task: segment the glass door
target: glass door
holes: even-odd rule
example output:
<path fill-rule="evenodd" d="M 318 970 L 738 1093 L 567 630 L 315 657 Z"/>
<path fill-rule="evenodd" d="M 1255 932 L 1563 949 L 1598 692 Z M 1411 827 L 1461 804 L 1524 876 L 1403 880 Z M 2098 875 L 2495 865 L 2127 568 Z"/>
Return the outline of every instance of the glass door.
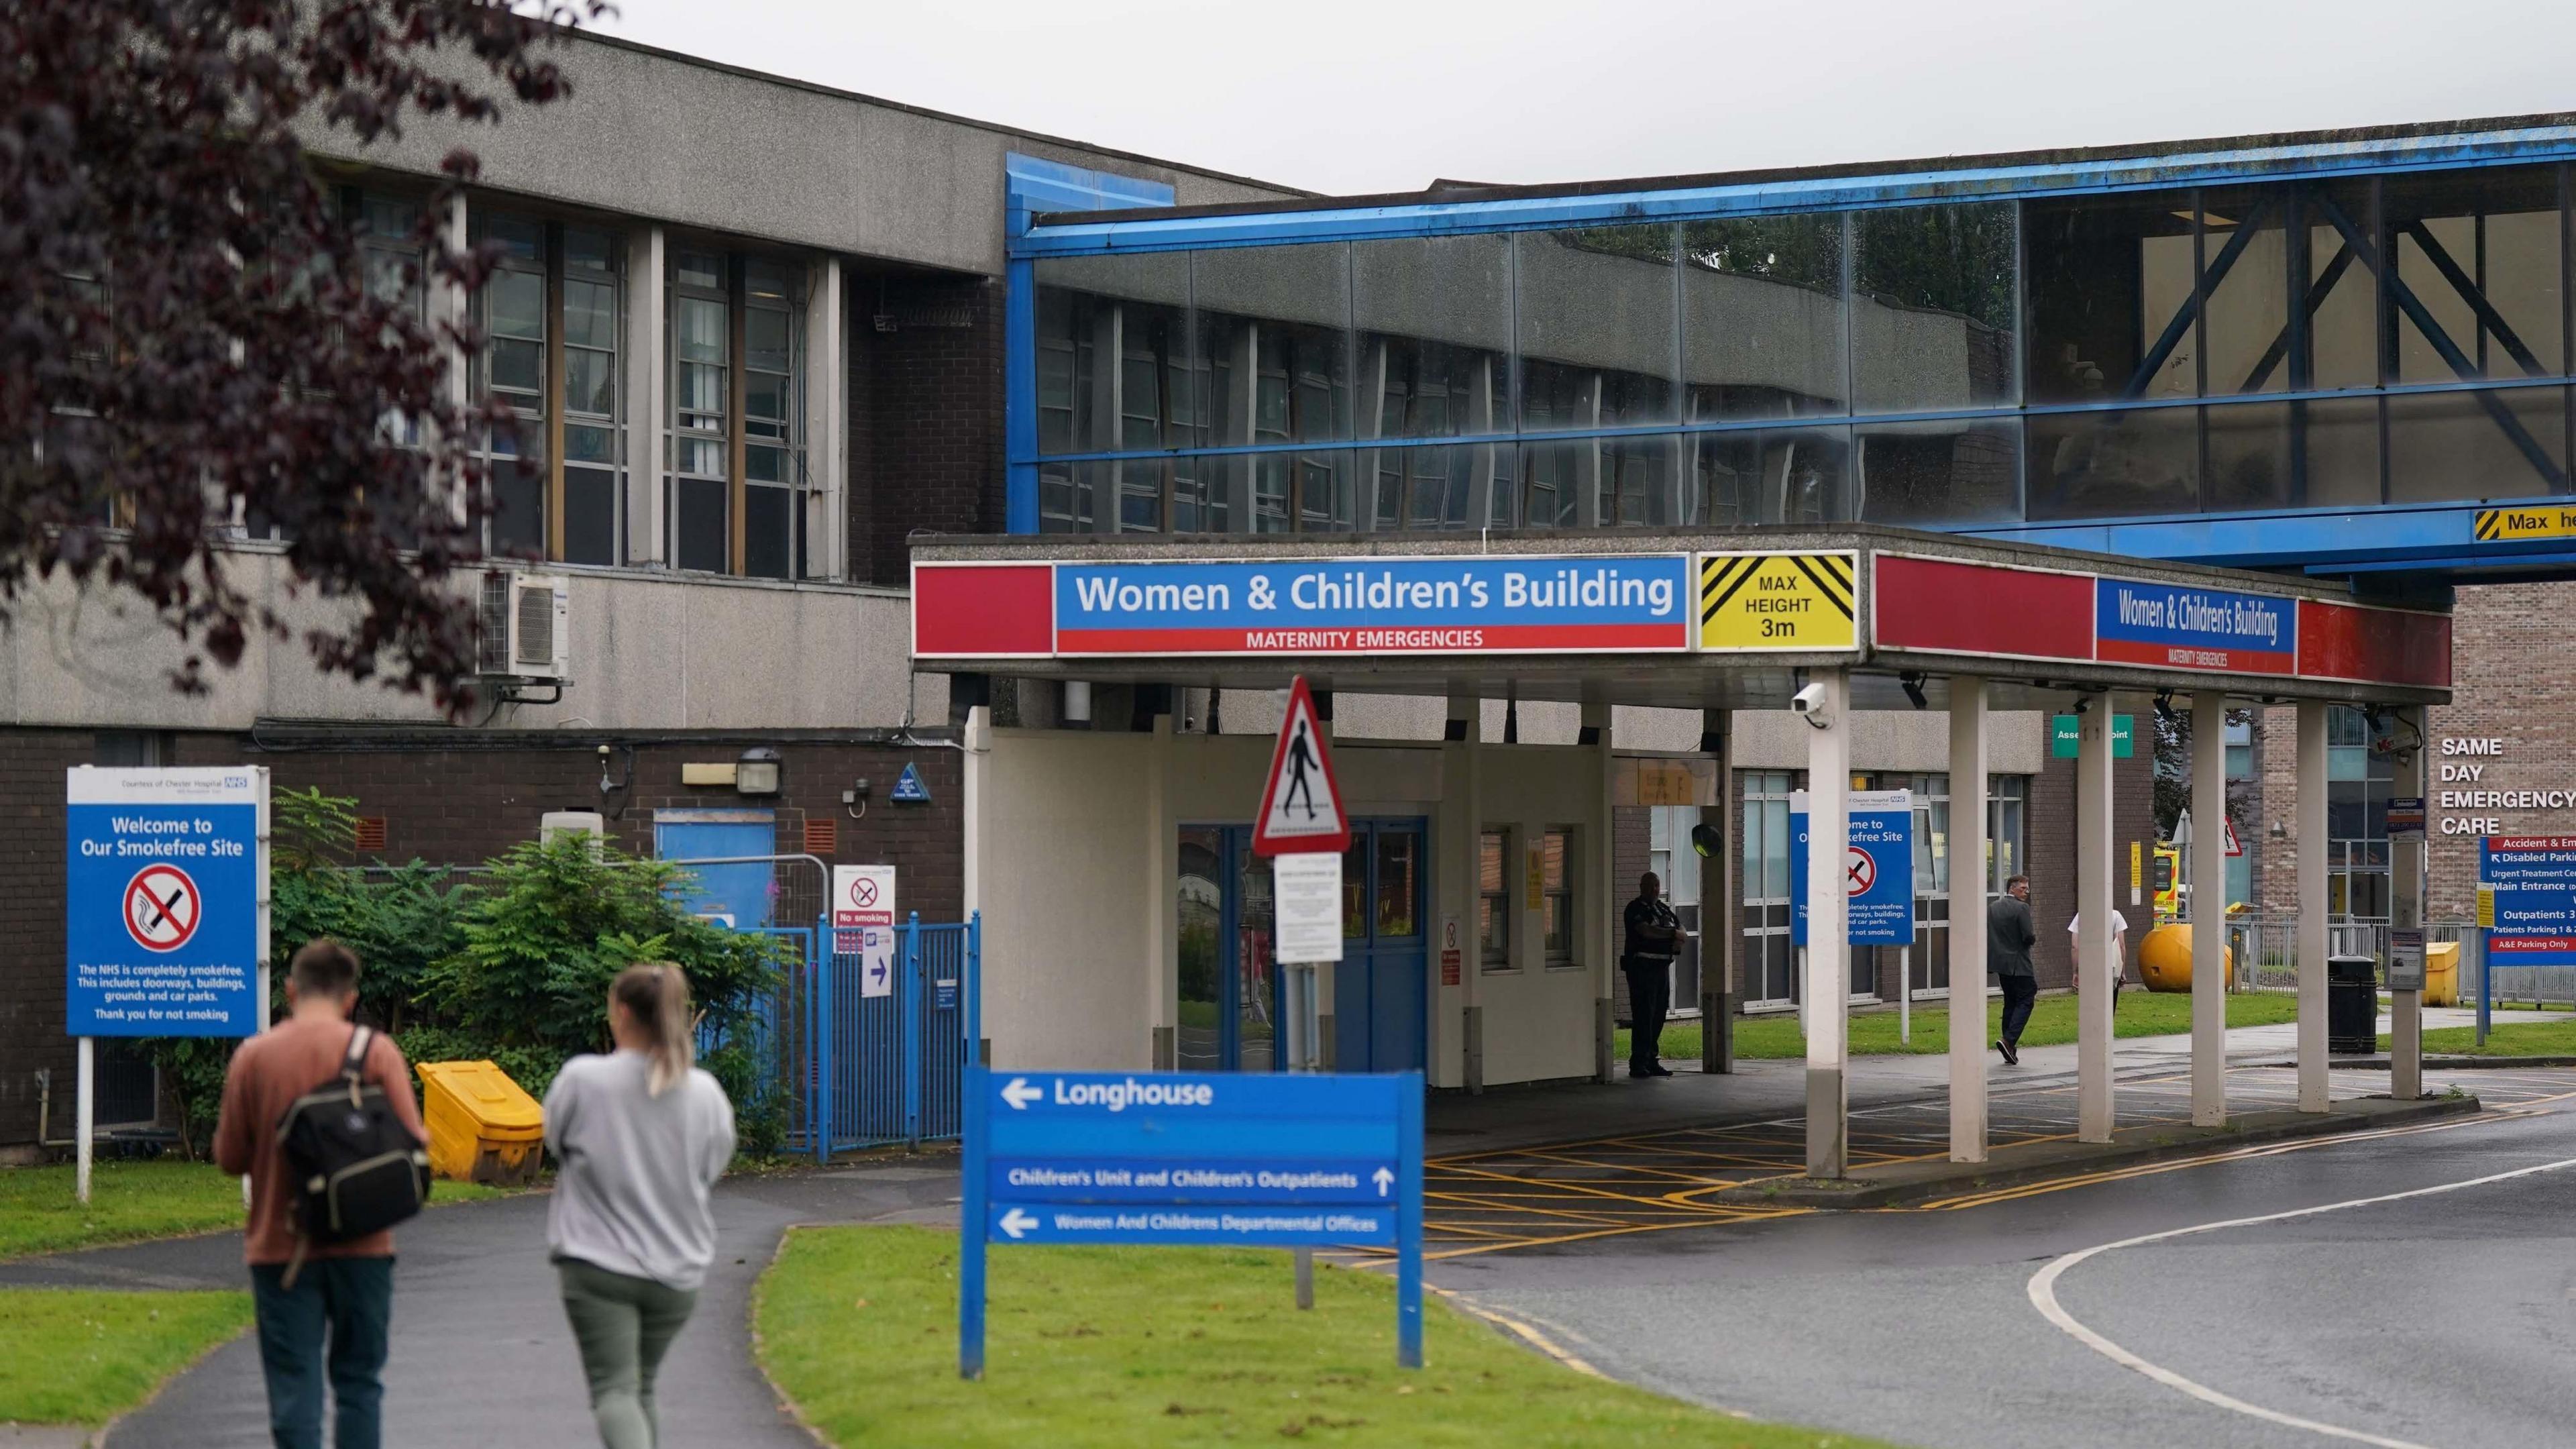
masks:
<path fill-rule="evenodd" d="M 1276 980 L 1272 959 L 1272 878 L 1268 863 L 1251 853 L 1248 826 L 1193 825 L 1180 827 L 1177 856 L 1178 1018 L 1175 1036 L 1175 1067 L 1187 1071 L 1270 1071 L 1275 1065 Z"/>

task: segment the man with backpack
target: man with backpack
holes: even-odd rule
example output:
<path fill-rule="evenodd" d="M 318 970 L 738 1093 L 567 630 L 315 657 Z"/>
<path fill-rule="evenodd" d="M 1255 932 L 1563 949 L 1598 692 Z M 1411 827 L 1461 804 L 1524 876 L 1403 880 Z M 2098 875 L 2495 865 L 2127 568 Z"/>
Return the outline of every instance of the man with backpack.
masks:
<path fill-rule="evenodd" d="M 378 1449 L 394 1260 L 389 1223 L 417 1210 L 426 1189 L 425 1135 L 407 1064 L 391 1039 L 351 1021 L 360 963 L 338 942 L 316 939 L 294 955 L 286 988 L 289 1017 L 242 1044 L 229 1067 L 214 1144 L 215 1159 L 224 1172 L 250 1176 L 250 1200 L 245 1240 L 274 1443 L 281 1449 L 321 1449 L 326 1378 L 336 1409 L 333 1442 L 340 1449 Z"/>

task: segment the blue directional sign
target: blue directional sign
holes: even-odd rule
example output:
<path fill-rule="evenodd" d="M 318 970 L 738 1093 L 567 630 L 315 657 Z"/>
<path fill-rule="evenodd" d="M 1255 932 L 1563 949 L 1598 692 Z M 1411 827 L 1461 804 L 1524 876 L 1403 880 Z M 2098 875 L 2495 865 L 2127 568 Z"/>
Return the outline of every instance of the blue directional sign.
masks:
<path fill-rule="evenodd" d="M 968 1379 L 982 1376 L 985 1250 L 988 1243 L 1377 1247 L 1397 1249 L 1399 1362 L 1420 1366 L 1421 1075 L 1013 1073 L 969 1066 L 965 1086 L 960 1327 L 960 1368 Z"/>
<path fill-rule="evenodd" d="M 1913 879 L 1913 811 L 1910 791 L 1852 791 L 1847 796 L 1848 843 L 1845 857 L 1846 941 L 1853 945 L 1911 946 L 1915 933 Z M 1793 946 L 1808 943 L 1807 880 L 1809 821 L 1804 791 L 1794 794 L 1789 821 L 1789 865 Z"/>
<path fill-rule="evenodd" d="M 265 867 L 266 771 L 252 768 L 126 769 L 83 767 L 68 771 L 66 864 L 67 1030 L 71 1036 L 250 1036 L 266 1021 L 266 981 L 259 924 Z"/>
<path fill-rule="evenodd" d="M 2480 886 L 2493 888 L 2493 923 L 2487 930 L 2486 959 L 2494 967 L 2576 965 L 2576 836 L 2482 837 L 2480 844 Z"/>

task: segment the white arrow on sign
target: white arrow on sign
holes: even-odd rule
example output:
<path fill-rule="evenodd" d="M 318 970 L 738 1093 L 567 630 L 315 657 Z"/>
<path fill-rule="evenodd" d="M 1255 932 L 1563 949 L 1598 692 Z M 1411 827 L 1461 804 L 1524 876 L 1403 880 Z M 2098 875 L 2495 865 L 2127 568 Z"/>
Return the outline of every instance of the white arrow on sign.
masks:
<path fill-rule="evenodd" d="M 1007 1211 L 998 1224 L 1008 1236 L 1015 1240 L 1020 1239 L 1030 1229 L 1040 1225 L 1040 1220 L 1015 1207 Z"/>
<path fill-rule="evenodd" d="M 1029 1086 L 1023 1078 L 1015 1077 L 1002 1088 L 1001 1095 L 1014 1110 L 1025 1110 L 1028 1104 L 1042 1099 L 1044 1095 L 1042 1089 Z"/>
<path fill-rule="evenodd" d="M 1373 1175 L 1373 1180 L 1381 1197 L 1388 1196 L 1395 1175 L 1386 1167 L 1380 1166 Z"/>

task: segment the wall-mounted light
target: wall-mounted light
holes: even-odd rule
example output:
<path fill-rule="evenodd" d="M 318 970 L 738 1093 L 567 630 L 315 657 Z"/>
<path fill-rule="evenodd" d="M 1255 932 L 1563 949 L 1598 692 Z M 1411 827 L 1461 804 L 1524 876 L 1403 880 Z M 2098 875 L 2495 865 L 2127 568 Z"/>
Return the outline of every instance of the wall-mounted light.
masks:
<path fill-rule="evenodd" d="M 1704 822 L 1693 826 L 1691 833 L 1691 844 L 1696 854 L 1702 858 L 1711 858 L 1719 855 L 1723 847 L 1722 834 L 1716 825 Z"/>
<path fill-rule="evenodd" d="M 783 765 L 780 753 L 775 748 L 755 746 L 744 750 L 736 763 L 735 788 L 739 795 L 770 797 L 779 795 L 783 782 Z"/>

